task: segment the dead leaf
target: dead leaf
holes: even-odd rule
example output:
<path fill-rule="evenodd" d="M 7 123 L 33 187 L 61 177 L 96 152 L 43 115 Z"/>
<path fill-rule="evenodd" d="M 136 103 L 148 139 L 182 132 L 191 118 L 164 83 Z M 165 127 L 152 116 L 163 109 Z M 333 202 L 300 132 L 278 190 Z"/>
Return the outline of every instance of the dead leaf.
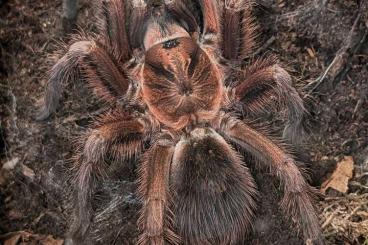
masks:
<path fill-rule="evenodd" d="M 63 245 L 64 241 L 65 240 L 59 239 L 55 239 L 50 235 L 48 236 L 43 240 L 41 242 L 42 245 Z"/>
<path fill-rule="evenodd" d="M 8 161 L 1 166 L 0 171 L 0 186 L 5 185 L 9 176 L 9 172 L 14 169 L 19 162 L 21 160 L 17 157 L 13 158 L 13 159 Z"/>
<path fill-rule="evenodd" d="M 1 243 L 3 237 L 5 240 L 4 245 L 18 245 L 21 241 L 23 245 L 24 243 L 24 242 L 28 241 L 28 240 L 32 235 L 33 234 L 23 231 L 17 231 L 19 232 L 14 232 L 8 233 L 4 235 L 0 236 L 0 241 Z"/>
<path fill-rule="evenodd" d="M 307 48 L 307 51 L 309 55 L 311 58 L 315 58 L 315 53 L 313 49 L 309 48 Z"/>
<path fill-rule="evenodd" d="M 21 237 L 21 234 L 17 234 L 15 235 L 9 239 L 5 241 L 4 245 L 17 245 L 18 242 Z"/>
<path fill-rule="evenodd" d="M 17 157 L 16 157 L 11 160 L 5 163 L 2 167 L 2 169 L 9 170 L 10 170 L 14 169 L 17 164 L 18 164 L 20 159 Z"/>
<path fill-rule="evenodd" d="M 0 235 L 0 240 L 0 244 L 2 244 L 1 242 L 4 241 L 3 245 L 18 245 L 20 241 L 22 243 L 20 244 L 29 245 L 37 245 L 35 244 L 44 245 L 63 245 L 64 241 L 65 240 L 59 239 L 55 239 L 50 235 L 46 236 L 44 235 L 32 234 L 28 232 L 24 231 L 19 231 L 17 232 L 8 233 L 4 235 Z"/>
<path fill-rule="evenodd" d="M 331 188 L 342 193 L 346 193 L 348 190 L 348 183 L 350 179 L 351 179 L 353 175 L 354 163 L 352 156 L 345 156 L 344 159 L 337 164 L 336 168 L 330 178 L 325 181 L 321 186 L 321 192 L 325 194 L 328 188 Z"/>
<path fill-rule="evenodd" d="M 33 181 L 35 177 L 35 173 L 32 169 L 27 166 L 22 164 L 22 174 L 27 177 L 31 180 Z"/>

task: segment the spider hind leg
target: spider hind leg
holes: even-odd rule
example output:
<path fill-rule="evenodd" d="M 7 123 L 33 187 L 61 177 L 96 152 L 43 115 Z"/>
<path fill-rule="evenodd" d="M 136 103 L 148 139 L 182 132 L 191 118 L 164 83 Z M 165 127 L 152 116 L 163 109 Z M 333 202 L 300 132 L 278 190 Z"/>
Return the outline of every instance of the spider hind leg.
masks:
<path fill-rule="evenodd" d="M 172 185 L 176 207 L 174 209 L 176 225 L 179 233 L 185 244 L 233 244 L 244 238 L 245 234 L 250 231 L 255 205 L 256 188 L 255 183 L 247 168 L 243 164 L 239 156 L 226 142 L 222 137 L 213 130 L 208 128 L 198 128 L 192 131 L 190 135 L 180 141 L 176 146 L 171 171 Z"/>
<path fill-rule="evenodd" d="M 226 134 L 228 139 L 237 144 L 246 151 L 258 159 L 260 164 L 271 170 L 272 175 L 278 178 L 283 187 L 284 195 L 280 203 L 280 207 L 284 211 L 286 215 L 291 216 L 303 233 L 305 239 L 309 239 L 313 240 L 313 244 L 324 244 L 317 214 L 314 205 L 314 197 L 317 192 L 314 188 L 310 186 L 304 178 L 302 172 L 298 167 L 296 162 L 290 154 L 286 153 L 284 149 L 277 145 L 267 137 L 261 134 L 243 122 L 237 119 L 225 116 L 220 124 L 224 134 Z"/>
<path fill-rule="evenodd" d="M 116 111 L 116 112 L 104 115 L 100 119 L 93 128 L 86 133 L 79 143 L 76 157 L 72 170 L 76 173 L 72 177 L 71 182 L 73 191 L 72 204 L 74 211 L 74 219 L 70 228 L 69 234 L 75 244 L 91 244 L 89 240 L 89 234 L 94 212 L 92 205 L 93 197 L 100 183 L 104 182 L 117 168 L 122 169 L 126 165 L 128 160 L 141 151 L 144 137 L 150 129 L 150 125 L 142 118 L 138 118 Z M 107 160 L 111 158 L 111 162 Z"/>
<path fill-rule="evenodd" d="M 138 222 L 139 227 L 142 233 L 137 244 L 149 244 L 162 245 L 167 243 L 172 244 L 179 244 L 180 240 L 178 236 L 174 232 L 172 228 L 172 214 L 169 203 L 171 203 L 171 199 L 169 191 L 169 171 L 172 158 L 174 151 L 174 146 L 170 140 L 161 138 L 145 153 L 139 171 L 139 185 L 138 192 L 143 204 Z"/>

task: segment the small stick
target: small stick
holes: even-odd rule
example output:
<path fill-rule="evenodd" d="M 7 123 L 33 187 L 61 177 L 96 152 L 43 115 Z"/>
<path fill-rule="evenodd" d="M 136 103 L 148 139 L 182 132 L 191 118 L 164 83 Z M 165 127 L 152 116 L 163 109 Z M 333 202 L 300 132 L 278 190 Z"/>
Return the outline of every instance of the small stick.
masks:
<path fill-rule="evenodd" d="M 257 56 L 259 54 L 264 50 L 268 48 L 276 39 L 275 36 L 273 36 L 265 42 L 262 46 L 263 47 L 258 48 L 254 53 L 253 56 Z"/>
<path fill-rule="evenodd" d="M 335 216 L 336 216 L 336 212 L 333 212 L 326 220 L 322 225 L 321 228 L 322 230 L 328 226 L 332 221 Z"/>

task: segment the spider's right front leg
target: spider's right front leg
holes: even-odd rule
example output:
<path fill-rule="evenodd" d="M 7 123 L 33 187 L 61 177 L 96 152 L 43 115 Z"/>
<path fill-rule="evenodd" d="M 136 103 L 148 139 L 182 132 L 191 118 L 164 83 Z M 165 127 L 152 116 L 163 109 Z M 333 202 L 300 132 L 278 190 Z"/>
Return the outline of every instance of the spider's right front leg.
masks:
<path fill-rule="evenodd" d="M 141 151 L 143 142 L 145 135 L 151 131 L 151 124 L 144 118 L 135 118 L 122 112 L 117 112 L 102 116 L 97 126 L 90 130 L 84 138 L 83 146 L 79 150 L 74 167 L 76 173 L 74 177 L 75 195 L 74 200 L 75 218 L 70 231 L 73 239 L 74 245 L 79 244 L 84 244 L 86 234 L 90 225 L 92 214 L 92 208 L 91 204 L 94 192 L 99 182 L 108 176 L 111 166 L 107 161 L 108 158 L 117 163 L 119 168 L 123 168 L 124 161 L 132 155 Z"/>
<path fill-rule="evenodd" d="M 254 4 L 254 0 L 222 0 L 222 9 L 221 14 L 222 22 L 222 45 L 223 57 L 227 59 L 234 64 L 240 64 L 244 59 L 249 57 L 252 53 L 256 44 L 255 39 L 257 26 L 251 16 L 252 7 Z"/>
<path fill-rule="evenodd" d="M 75 81 L 81 79 L 86 81 L 89 86 L 93 88 L 95 93 L 107 101 L 112 102 L 125 95 L 129 85 L 129 81 L 126 75 L 119 68 L 113 56 L 111 55 L 103 48 L 96 41 L 88 40 L 79 41 L 71 45 L 67 53 L 52 67 L 50 77 L 46 88 L 44 105 L 37 118 L 37 120 L 43 120 L 49 117 L 57 109 L 61 95 L 62 89 L 62 82 L 70 80 Z"/>

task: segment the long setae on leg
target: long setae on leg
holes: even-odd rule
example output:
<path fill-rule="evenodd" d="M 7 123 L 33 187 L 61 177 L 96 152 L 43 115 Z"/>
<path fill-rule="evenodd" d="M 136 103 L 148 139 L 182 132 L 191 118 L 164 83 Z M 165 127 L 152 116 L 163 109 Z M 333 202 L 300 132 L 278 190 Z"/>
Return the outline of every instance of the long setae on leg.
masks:
<path fill-rule="evenodd" d="M 278 177 L 283 187 L 284 195 L 280 204 L 281 208 L 285 211 L 286 214 L 293 218 L 301 228 L 306 239 L 313 239 L 318 244 L 322 243 L 321 234 L 318 217 L 312 201 L 316 190 L 311 187 L 304 178 L 301 172 L 298 168 L 294 159 L 282 149 L 269 139 L 241 121 L 230 117 L 225 116 L 221 124 L 221 131 L 234 142 L 241 146 L 245 150 L 249 152 L 270 170 L 272 174 Z"/>
<path fill-rule="evenodd" d="M 286 109 L 288 116 L 288 123 L 285 128 L 284 133 L 284 137 L 291 140 L 294 143 L 299 141 L 303 132 L 302 120 L 305 111 L 302 100 L 295 88 L 292 87 L 291 77 L 279 64 L 277 58 L 273 57 L 268 57 L 270 58 L 261 59 L 252 64 L 240 73 L 237 79 L 239 82 L 234 88 L 232 92 L 235 100 L 246 112 L 259 112 L 267 108 L 276 112 L 280 112 Z"/>
<path fill-rule="evenodd" d="M 128 78 L 123 73 L 115 62 L 113 57 L 103 48 L 94 41 L 84 40 L 86 41 L 79 41 L 71 45 L 67 53 L 52 67 L 50 76 L 45 93 L 45 99 L 43 107 L 37 118 L 39 120 L 43 120 L 50 116 L 58 107 L 62 91 L 62 83 L 68 81 L 74 82 L 79 80 L 83 80 L 91 87 L 92 87 L 95 93 L 106 101 L 113 102 L 124 96 L 129 86 Z"/>
<path fill-rule="evenodd" d="M 204 44 L 209 44 L 217 48 L 219 47 L 220 39 L 220 28 L 219 7 L 217 1 L 209 0 L 197 0 L 200 6 L 202 11 L 203 25 L 202 37 L 204 42 Z"/>
<path fill-rule="evenodd" d="M 250 231 L 255 207 L 256 188 L 255 183 L 248 169 L 241 160 L 240 156 L 231 148 L 223 138 L 212 129 L 208 128 L 197 128 L 179 141 L 176 147 L 171 171 L 172 187 L 175 194 L 175 219 L 179 234 L 183 240 L 184 244 L 206 244 L 210 245 L 235 244 L 243 239 L 246 233 Z"/>
<path fill-rule="evenodd" d="M 130 23 L 127 18 L 127 14 L 130 10 L 124 0 L 104 0 L 100 2 L 101 8 L 99 21 L 100 33 L 101 36 L 104 40 L 106 46 L 109 47 L 110 51 L 115 57 L 120 64 L 125 63 L 131 56 L 132 52 L 132 48 L 129 42 L 129 37 L 126 23 Z"/>
<path fill-rule="evenodd" d="M 166 7 L 168 8 L 169 12 L 179 23 L 183 21 L 186 24 L 188 32 L 193 35 L 194 33 L 198 34 L 199 30 L 199 27 L 197 22 L 194 16 L 181 0 L 165 0 Z"/>
<path fill-rule="evenodd" d="M 253 51 L 256 45 L 256 41 L 255 41 L 257 25 L 251 16 L 252 7 L 254 4 L 254 0 L 226 0 L 221 3 L 221 9 L 222 37 L 222 42 L 221 48 L 223 57 L 227 59 L 236 64 L 240 64 L 245 58 L 249 58 Z"/>
<path fill-rule="evenodd" d="M 139 173 L 139 194 L 142 200 L 142 205 L 143 205 L 138 223 L 142 233 L 138 243 L 146 245 L 163 245 L 167 243 L 174 244 L 179 244 L 178 236 L 172 231 L 172 214 L 170 210 L 169 179 L 170 167 L 174 150 L 174 144 L 168 140 L 160 139 L 144 154 Z"/>
<path fill-rule="evenodd" d="M 118 114 L 109 114 L 102 116 L 99 123 L 89 131 L 86 134 L 82 139 L 80 144 L 81 146 L 77 155 L 75 163 L 73 167 L 76 173 L 74 177 L 74 188 L 75 192 L 74 201 L 74 206 L 76 211 L 73 223 L 71 229 L 71 235 L 76 244 L 82 243 L 86 239 L 85 235 L 90 225 L 92 212 L 91 202 L 93 193 L 97 184 L 108 176 L 109 167 L 111 163 L 107 160 L 111 157 L 116 161 L 119 161 L 120 167 L 123 168 L 127 158 L 140 151 L 144 136 L 150 128 L 149 125 L 145 124 L 144 120 L 135 118 L 120 113 Z"/>
<path fill-rule="evenodd" d="M 143 28 L 144 25 L 147 17 L 149 16 L 146 2 L 143 0 L 133 0 L 135 1 L 131 1 L 132 6 L 130 10 L 131 11 L 130 16 L 129 28 L 130 44 L 132 48 L 132 49 L 141 48 L 143 41 L 144 36 L 145 28 Z"/>

